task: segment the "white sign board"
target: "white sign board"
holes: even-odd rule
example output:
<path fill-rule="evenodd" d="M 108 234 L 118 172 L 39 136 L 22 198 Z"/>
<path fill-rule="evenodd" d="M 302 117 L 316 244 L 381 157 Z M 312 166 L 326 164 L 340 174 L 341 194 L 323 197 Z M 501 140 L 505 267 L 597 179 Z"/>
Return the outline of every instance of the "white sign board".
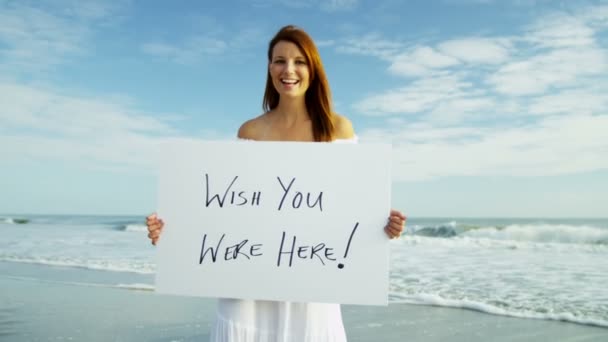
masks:
<path fill-rule="evenodd" d="M 226 142 L 208 142 L 177 139 L 162 148 L 158 195 L 158 214 L 166 224 L 159 242 L 156 287 L 158 293 L 194 296 L 304 302 L 386 305 L 388 298 L 388 239 L 383 230 L 390 212 L 390 171 L 391 145 L 244 141 Z"/>

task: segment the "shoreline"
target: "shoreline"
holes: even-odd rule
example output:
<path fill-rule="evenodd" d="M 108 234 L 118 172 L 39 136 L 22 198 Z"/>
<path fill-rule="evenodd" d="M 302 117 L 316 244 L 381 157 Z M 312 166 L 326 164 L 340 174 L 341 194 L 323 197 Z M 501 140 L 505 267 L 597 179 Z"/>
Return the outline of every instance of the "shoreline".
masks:
<path fill-rule="evenodd" d="M 134 272 L 125 272 L 82 267 L 76 267 L 68 265 L 57 265 L 40 263 L 7 261 L 0 261 L 0 273 L 10 279 L 70 286 L 81 286 L 114 288 L 126 290 L 145 291 L 154 293 L 154 274 Z M 603 321 L 573 317 L 563 314 L 543 314 L 531 312 L 526 313 L 512 312 L 480 302 L 464 300 L 452 300 L 425 294 L 407 298 L 399 298 L 389 299 L 389 305 L 407 305 L 465 310 L 487 315 L 501 317 L 554 322 L 561 322 L 585 326 L 608 329 L 608 324 Z M 88 282 L 77 281 L 83 274 L 87 275 Z"/>
<path fill-rule="evenodd" d="M 7 339 L 13 341 L 61 340 L 114 341 L 208 341 L 208 332 L 215 315 L 215 299 L 159 295 L 148 289 L 118 288 L 116 280 L 122 276 L 121 283 L 135 284 L 142 279 L 142 275 L 132 275 L 133 283 L 124 280 L 124 275 L 113 275 L 103 271 L 47 267 L 40 265 L 25 266 L 15 263 L 0 262 L 0 292 L 8 294 L 0 302 L 0 340 Z M 568 322 L 501 316 L 466 309 L 416 304 L 392 303 L 386 307 L 342 305 L 344 323 L 349 341 L 463 341 L 536 341 L 541 340 L 578 341 L 608 341 L 608 329 Z M 107 280 L 99 285 L 100 278 Z"/>

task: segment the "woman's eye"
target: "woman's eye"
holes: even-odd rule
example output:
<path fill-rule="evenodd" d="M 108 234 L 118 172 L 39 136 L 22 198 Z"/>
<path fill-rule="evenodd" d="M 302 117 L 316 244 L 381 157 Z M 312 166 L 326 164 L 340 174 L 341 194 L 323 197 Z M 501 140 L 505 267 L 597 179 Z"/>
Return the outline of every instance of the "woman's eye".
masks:
<path fill-rule="evenodd" d="M 284 64 L 284 60 L 275 60 L 274 63 L 277 64 Z"/>
<path fill-rule="evenodd" d="M 297 64 L 301 65 L 306 64 L 305 61 L 301 60 L 297 60 L 299 61 L 296 61 L 296 65 Z"/>

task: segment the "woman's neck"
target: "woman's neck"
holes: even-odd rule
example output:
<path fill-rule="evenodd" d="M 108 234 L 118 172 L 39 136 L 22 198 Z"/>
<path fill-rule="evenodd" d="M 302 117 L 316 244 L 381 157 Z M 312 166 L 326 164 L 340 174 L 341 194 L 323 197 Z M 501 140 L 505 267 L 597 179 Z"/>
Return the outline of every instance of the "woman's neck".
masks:
<path fill-rule="evenodd" d="M 304 98 L 300 98 L 290 99 L 281 98 L 278 105 L 274 110 L 276 114 L 276 119 L 283 123 L 287 126 L 290 127 L 298 123 L 304 122 L 310 120 L 309 114 L 307 110 Z"/>

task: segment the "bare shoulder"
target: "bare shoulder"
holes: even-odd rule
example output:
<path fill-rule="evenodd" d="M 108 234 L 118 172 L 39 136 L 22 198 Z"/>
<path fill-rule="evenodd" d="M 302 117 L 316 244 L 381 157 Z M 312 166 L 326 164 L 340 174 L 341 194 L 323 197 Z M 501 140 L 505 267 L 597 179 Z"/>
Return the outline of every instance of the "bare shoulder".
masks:
<path fill-rule="evenodd" d="M 262 114 L 257 117 L 249 120 L 243 123 L 240 127 L 238 131 L 238 138 L 245 139 L 258 140 L 264 130 L 265 126 L 264 118 L 266 114 Z"/>
<path fill-rule="evenodd" d="M 338 139 L 352 139 L 355 135 L 354 129 L 351 121 L 345 116 L 336 113 L 334 116 L 335 138 Z"/>

